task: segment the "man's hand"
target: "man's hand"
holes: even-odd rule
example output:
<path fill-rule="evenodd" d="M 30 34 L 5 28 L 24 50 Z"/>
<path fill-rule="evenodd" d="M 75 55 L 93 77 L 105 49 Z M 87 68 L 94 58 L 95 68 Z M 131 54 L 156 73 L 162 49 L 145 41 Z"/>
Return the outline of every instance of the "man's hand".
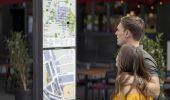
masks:
<path fill-rule="evenodd" d="M 160 93 L 160 86 L 159 77 L 157 76 L 153 76 L 155 75 L 151 76 L 151 78 L 150 82 L 147 83 L 147 87 L 146 90 L 147 88 L 146 92 L 147 90 L 147 95 L 150 96 L 155 97 L 153 98 L 158 98 L 158 97 Z"/>
<path fill-rule="evenodd" d="M 122 72 L 117 78 L 119 79 L 121 84 L 126 85 L 131 85 L 134 81 L 134 76 L 131 75 L 126 72 Z"/>

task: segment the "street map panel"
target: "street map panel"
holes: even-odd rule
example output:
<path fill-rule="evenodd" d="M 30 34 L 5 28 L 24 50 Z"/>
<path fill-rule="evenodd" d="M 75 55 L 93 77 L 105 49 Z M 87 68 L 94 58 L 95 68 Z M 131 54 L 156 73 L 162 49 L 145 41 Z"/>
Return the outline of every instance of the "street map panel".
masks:
<path fill-rule="evenodd" d="M 43 48 L 60 47 L 64 47 L 75 46 L 75 42 L 76 28 L 76 13 L 75 15 L 76 9 L 76 1 L 74 0 L 43 0 Z"/>
<path fill-rule="evenodd" d="M 52 50 L 43 50 L 43 100 L 75 100 L 75 49 L 57 49 L 59 50 L 54 49 Z"/>

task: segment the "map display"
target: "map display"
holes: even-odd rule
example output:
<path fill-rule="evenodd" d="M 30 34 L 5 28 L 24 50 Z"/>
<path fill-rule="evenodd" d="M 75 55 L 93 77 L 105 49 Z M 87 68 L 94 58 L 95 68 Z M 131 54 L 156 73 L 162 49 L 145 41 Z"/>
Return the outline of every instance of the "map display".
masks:
<path fill-rule="evenodd" d="M 57 49 L 59 50 L 54 49 L 52 50 L 43 50 L 43 100 L 75 100 L 75 63 L 75 49 Z"/>
<path fill-rule="evenodd" d="M 75 15 L 76 9 L 76 1 L 74 0 L 43 0 L 43 48 L 54 47 L 64 47 L 75 46 L 75 42 L 76 28 L 76 13 Z"/>

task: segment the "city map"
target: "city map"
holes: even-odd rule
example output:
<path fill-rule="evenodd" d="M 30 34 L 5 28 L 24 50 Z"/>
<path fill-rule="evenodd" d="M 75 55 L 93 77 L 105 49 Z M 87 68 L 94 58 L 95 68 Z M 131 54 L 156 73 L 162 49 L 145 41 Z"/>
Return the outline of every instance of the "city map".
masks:
<path fill-rule="evenodd" d="M 76 9 L 76 1 L 74 0 L 43 0 L 43 100 L 75 100 L 75 50 L 76 20 L 76 13 L 75 15 Z"/>
<path fill-rule="evenodd" d="M 76 14 L 75 16 L 76 8 L 76 4 L 75 0 L 43 0 L 43 48 L 54 47 L 62 47 L 75 46 L 75 40 L 76 18 Z"/>
<path fill-rule="evenodd" d="M 75 49 L 61 49 L 55 50 L 56 49 L 52 50 L 44 50 L 43 53 L 43 97 L 44 99 L 42 100 L 75 100 Z"/>

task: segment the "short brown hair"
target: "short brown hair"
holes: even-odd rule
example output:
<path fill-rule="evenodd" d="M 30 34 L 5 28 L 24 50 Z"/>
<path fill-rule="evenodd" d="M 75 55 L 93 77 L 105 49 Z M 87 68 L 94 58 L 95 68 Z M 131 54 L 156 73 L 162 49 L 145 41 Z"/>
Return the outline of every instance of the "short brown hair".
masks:
<path fill-rule="evenodd" d="M 133 38 L 138 41 L 139 41 L 144 34 L 144 29 L 145 25 L 143 19 L 139 18 L 141 17 L 133 16 L 124 16 L 126 17 L 122 17 L 120 21 L 120 22 L 123 26 L 126 31 L 126 29 L 129 30 L 132 34 Z"/>

